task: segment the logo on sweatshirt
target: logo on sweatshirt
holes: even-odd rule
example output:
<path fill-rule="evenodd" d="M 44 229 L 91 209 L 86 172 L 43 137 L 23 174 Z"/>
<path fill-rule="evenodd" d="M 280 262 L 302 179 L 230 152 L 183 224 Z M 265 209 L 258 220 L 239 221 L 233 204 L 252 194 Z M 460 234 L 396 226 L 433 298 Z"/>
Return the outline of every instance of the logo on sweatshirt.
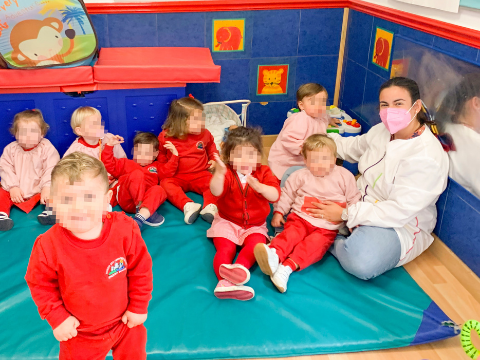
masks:
<path fill-rule="evenodd" d="M 109 264 L 106 270 L 106 275 L 107 275 L 109 279 L 126 270 L 127 263 L 125 258 L 121 257 L 113 261 Z"/>
<path fill-rule="evenodd" d="M 150 167 L 149 166 L 148 170 L 150 173 L 154 173 L 157 174 L 157 170 L 156 167 L 152 167 L 154 166 Z"/>
<path fill-rule="evenodd" d="M 197 149 L 202 150 L 204 150 L 204 145 L 202 141 L 198 141 L 196 145 Z"/>

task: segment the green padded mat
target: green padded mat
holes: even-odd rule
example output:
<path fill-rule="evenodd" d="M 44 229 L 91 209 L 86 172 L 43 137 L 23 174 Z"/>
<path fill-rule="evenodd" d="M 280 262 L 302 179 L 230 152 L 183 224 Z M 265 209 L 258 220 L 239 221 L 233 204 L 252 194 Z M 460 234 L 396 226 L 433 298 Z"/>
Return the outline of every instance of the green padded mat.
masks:
<path fill-rule="evenodd" d="M 292 273 L 286 294 L 280 294 L 256 265 L 252 269 L 252 276 L 248 285 L 254 288 L 256 295 L 252 301 L 220 300 L 214 297 L 213 291 L 217 282 L 212 266 L 215 246 L 205 235 L 209 225 L 199 218 L 194 225 L 184 225 L 182 213 L 167 202 L 159 210 L 167 219 L 160 228 L 145 227 L 143 236 L 153 259 L 154 289 L 147 322 L 148 335 L 147 350 L 149 359 L 209 359 L 288 356 L 359 351 L 399 347 L 442 339 L 455 335 L 453 328 L 442 326 L 441 322 L 449 320 L 414 281 L 403 268 L 395 269 L 371 281 L 362 281 L 344 272 L 334 257 L 328 254 L 318 263 L 299 273 Z M 0 234 L 0 319 L 3 329 L 0 333 L 0 359 L 57 359 L 59 347 L 47 322 L 40 319 L 24 279 L 29 257 L 35 238 L 48 229 L 37 224 L 36 217 L 43 208 L 39 206 L 27 215 L 13 207 L 11 216 L 15 223 L 14 229 Z M 195 201 L 202 201 L 199 196 L 190 194 Z"/>

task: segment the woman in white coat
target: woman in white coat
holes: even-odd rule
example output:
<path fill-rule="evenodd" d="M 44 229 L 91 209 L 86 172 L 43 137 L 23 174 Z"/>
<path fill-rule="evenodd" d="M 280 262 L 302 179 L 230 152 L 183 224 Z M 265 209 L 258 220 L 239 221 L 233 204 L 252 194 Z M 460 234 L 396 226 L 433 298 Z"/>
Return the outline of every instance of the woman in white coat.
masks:
<path fill-rule="evenodd" d="M 353 233 L 347 237 L 339 235 L 330 250 L 345 270 L 361 279 L 368 280 L 413 260 L 429 247 L 433 240 L 431 233 L 435 226 L 437 218 L 435 203 L 446 187 L 448 175 L 448 158 L 439 141 L 429 128 L 429 121 L 422 107 L 418 85 L 411 79 L 396 77 L 381 85 L 379 98 L 381 123 L 373 127 L 364 135 L 353 137 L 342 137 L 336 134 L 332 134 L 337 146 L 338 157 L 351 162 L 357 162 L 361 175 L 357 181 L 357 185 L 362 194 L 362 201 L 345 209 L 334 203 L 315 204 L 316 208 L 310 210 L 314 216 L 332 221 L 344 220 Z"/>

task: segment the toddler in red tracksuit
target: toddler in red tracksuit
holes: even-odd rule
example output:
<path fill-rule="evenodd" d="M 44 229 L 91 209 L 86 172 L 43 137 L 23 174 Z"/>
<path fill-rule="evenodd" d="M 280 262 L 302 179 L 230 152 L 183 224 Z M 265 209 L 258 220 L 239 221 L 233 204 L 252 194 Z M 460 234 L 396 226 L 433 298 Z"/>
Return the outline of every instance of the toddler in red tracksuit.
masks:
<path fill-rule="evenodd" d="M 159 152 L 159 143 L 157 138 L 154 134 L 146 132 L 138 132 L 134 139 L 133 160 L 123 158 L 119 159 L 114 156 L 114 145 L 123 143 L 124 139 L 117 135 L 109 138 L 102 154 L 102 160 L 109 174 L 120 180 L 115 188 L 117 202 L 124 211 L 131 213 L 136 213 L 134 219 L 142 230 L 143 223 L 155 227 L 161 225 L 164 221 L 164 217 L 156 212 L 160 205 L 164 203 L 167 197 L 164 189 L 159 185 L 159 181 L 174 175 L 178 165 L 178 152 L 170 141 L 161 146 L 171 153 L 170 159 L 164 163 L 155 160 Z"/>
<path fill-rule="evenodd" d="M 58 223 L 36 239 L 30 258 L 25 278 L 42 319 L 46 319 L 53 329 L 53 334 L 60 343 L 60 360 L 80 360 L 103 359 L 113 349 L 113 359 L 146 360 L 146 329 L 143 324 L 147 318 L 147 310 L 153 286 L 152 261 L 138 227 L 132 219 L 120 212 L 107 212 L 112 193 L 105 168 L 99 160 L 80 152 L 74 152 L 61 160 L 52 171 L 51 204 Z"/>
<path fill-rule="evenodd" d="M 222 148 L 222 155 L 223 161 L 217 157 L 214 174 L 210 183 L 210 188 L 213 195 L 217 197 L 218 212 L 215 216 L 211 227 L 207 232 L 207 236 L 212 238 L 217 251 L 213 263 L 215 273 L 219 281 L 214 291 L 216 297 L 222 299 L 248 300 L 254 297 L 254 290 L 250 287 L 243 285 L 250 280 L 249 268 L 255 263 L 254 248 L 257 244 L 265 244 L 268 234 L 266 220 L 270 212 L 270 203 L 276 202 L 280 196 L 280 187 L 277 179 L 268 166 L 260 165 L 263 151 L 260 131 L 251 128 L 239 127 L 230 131 Z M 241 248 L 236 261 L 232 264 L 237 251 L 237 246 Z"/>
<path fill-rule="evenodd" d="M 208 169 L 213 167 L 215 154 L 219 155 L 213 137 L 209 131 L 205 129 L 205 119 L 203 113 L 203 106 L 201 102 L 190 97 L 186 97 L 172 101 L 167 119 L 163 127 L 163 131 L 157 136 L 160 143 L 159 162 L 166 163 L 172 157 L 172 153 L 163 146 L 171 141 L 180 155 L 177 172 L 170 177 L 161 181 L 161 185 L 165 190 L 169 201 L 176 207 L 184 212 L 184 219 L 187 224 L 192 224 L 199 215 L 206 221 L 211 223 L 217 211 L 214 198 L 209 189 L 210 180 L 212 176 Z M 192 191 L 203 195 L 204 199 L 203 210 L 201 205 L 192 201 L 184 192 Z"/>

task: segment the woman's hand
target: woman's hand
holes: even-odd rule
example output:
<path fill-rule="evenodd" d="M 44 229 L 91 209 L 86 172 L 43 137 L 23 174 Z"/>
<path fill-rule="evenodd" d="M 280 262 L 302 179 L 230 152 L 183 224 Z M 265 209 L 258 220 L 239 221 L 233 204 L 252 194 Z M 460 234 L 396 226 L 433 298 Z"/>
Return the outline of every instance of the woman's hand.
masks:
<path fill-rule="evenodd" d="M 176 148 L 172 142 L 168 141 L 166 141 L 164 146 L 167 150 L 171 151 L 173 155 L 178 156 L 178 152 Z"/>
<path fill-rule="evenodd" d="M 337 204 L 331 201 L 326 200 L 321 203 L 312 202 L 312 205 L 316 206 L 315 210 L 314 208 L 307 209 L 311 216 L 316 217 L 314 218 L 324 219 L 330 222 L 338 222 L 343 221 L 341 217 L 344 208 Z"/>
<path fill-rule="evenodd" d="M 279 213 L 274 213 L 274 214 L 271 221 L 271 225 L 276 228 L 280 227 L 285 224 L 285 220 L 283 215 Z"/>

